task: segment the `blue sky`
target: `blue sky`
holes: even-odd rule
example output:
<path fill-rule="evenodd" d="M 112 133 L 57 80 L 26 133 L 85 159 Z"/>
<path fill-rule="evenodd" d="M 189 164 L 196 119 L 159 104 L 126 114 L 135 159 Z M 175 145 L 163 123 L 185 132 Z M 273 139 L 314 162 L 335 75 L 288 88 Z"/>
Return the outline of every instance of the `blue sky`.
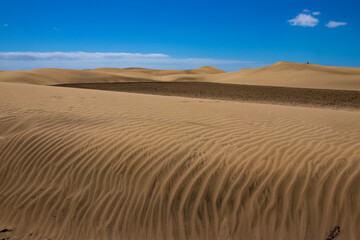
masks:
<path fill-rule="evenodd" d="M 249 1 L 217 0 L 180 0 L 124 1 L 102 0 L 73 1 L 27 0 L 0 0 L 0 70 L 19 70 L 46 67 L 73 68 L 116 67 L 191 68 L 207 65 L 212 65 L 230 71 L 248 67 L 258 67 L 281 61 L 307 62 L 325 65 L 360 67 L 360 1 L 349 0 L 337 1 L 277 1 L 257 0 Z"/>

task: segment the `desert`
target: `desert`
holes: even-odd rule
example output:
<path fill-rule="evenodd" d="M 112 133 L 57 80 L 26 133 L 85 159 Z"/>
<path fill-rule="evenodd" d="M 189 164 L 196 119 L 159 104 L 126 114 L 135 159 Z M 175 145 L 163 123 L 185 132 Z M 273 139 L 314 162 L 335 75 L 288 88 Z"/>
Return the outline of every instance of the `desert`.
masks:
<path fill-rule="evenodd" d="M 360 1 L 348 0 L 337 1 L 197 0 L 168 1 L 164 0 L 75 0 L 48 1 L 44 0 L 0 1 L 0 240 L 360 240 Z"/>
<path fill-rule="evenodd" d="M 281 62 L 267 67 L 228 72 L 212 67 L 184 70 L 159 70 L 140 68 L 121 69 L 113 68 L 80 70 L 66 69 L 39 69 L 23 71 L 0 71 L 0 214 L 0 238 L 7 239 L 256 239 L 276 240 L 284 239 L 328 239 L 333 236 L 340 240 L 360 239 L 360 69 Z"/>
<path fill-rule="evenodd" d="M 323 66 L 315 64 L 297 63 L 280 61 L 265 67 L 246 69 L 242 69 L 238 71 L 226 72 L 220 69 L 210 66 L 206 66 L 195 69 L 183 70 L 162 70 L 138 68 L 104 68 L 77 70 L 75 69 L 65 69 L 47 68 L 22 71 L 1 71 L 0 82 L 27 83 L 43 85 L 69 84 L 76 83 L 103 83 L 128 82 L 206 82 L 236 84 L 247 85 L 274 86 L 284 87 L 303 88 L 329 89 L 340 90 L 353 90 L 360 91 L 359 78 L 360 72 L 360 68 L 335 67 Z"/>

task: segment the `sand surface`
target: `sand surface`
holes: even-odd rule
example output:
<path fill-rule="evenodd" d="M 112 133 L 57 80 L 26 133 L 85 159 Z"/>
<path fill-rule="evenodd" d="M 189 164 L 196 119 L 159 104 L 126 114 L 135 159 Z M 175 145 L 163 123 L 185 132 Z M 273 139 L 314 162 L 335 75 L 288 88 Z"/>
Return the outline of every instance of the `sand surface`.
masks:
<path fill-rule="evenodd" d="M 206 81 L 226 83 L 243 84 L 254 85 L 277 86 L 305 88 L 335 89 L 352 90 L 360 91 L 360 68 L 332 67 L 313 64 L 304 64 L 289 62 L 280 62 L 264 67 L 252 69 L 245 69 L 238 71 L 220 74 L 216 77 L 212 76 L 208 77 Z"/>
<path fill-rule="evenodd" d="M 360 68 L 331 67 L 312 64 L 305 64 L 286 62 L 280 62 L 264 67 L 252 69 L 245 69 L 233 72 L 225 72 L 219 69 L 213 67 L 207 66 L 196 69 L 184 70 L 160 70 L 137 68 L 117 69 L 119 68 L 103 68 L 87 70 L 59 69 L 39 69 L 24 71 L 8 71 L 0 72 L 0 82 L 23 83 L 27 83 L 45 85 L 50 85 L 68 83 L 94 83 L 117 82 L 180 82 L 189 81 L 239 84 L 252 85 L 275 86 L 303 88 L 317 88 L 324 89 L 353 90 L 360 91 Z"/>
<path fill-rule="evenodd" d="M 155 81 L 176 81 L 205 79 L 205 76 L 208 75 L 220 73 L 225 73 L 221 70 L 213 67 L 202 67 L 202 68 L 187 70 L 160 70 L 137 68 L 117 69 L 119 68 L 104 68 L 84 70 L 64 69 L 47 68 L 24 71 L 8 71 L 0 72 L 0 82 L 21 83 L 26 83 L 44 85 L 50 85 L 66 83 L 97 83 L 112 82 Z"/>
<path fill-rule="evenodd" d="M 23 84 L 0 83 L 0 229 L 7 228 L 13 231 L 0 234 L 15 239 L 245 239 L 287 240 L 324 239 L 337 224 L 342 228 L 338 239 L 355 240 L 360 238 L 360 112 L 339 110 L 271 105 L 225 101 L 64 88 Z"/>

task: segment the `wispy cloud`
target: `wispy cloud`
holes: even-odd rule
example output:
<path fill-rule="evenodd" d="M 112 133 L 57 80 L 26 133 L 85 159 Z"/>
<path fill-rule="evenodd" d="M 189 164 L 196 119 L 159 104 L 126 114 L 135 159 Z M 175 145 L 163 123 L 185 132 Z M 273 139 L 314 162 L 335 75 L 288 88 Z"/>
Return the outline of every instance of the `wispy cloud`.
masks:
<path fill-rule="evenodd" d="M 8 24 L 3 24 L 4 27 L 8 27 Z"/>
<path fill-rule="evenodd" d="M 65 68 L 82 69 L 104 67 L 115 67 L 119 68 L 132 67 L 138 67 L 164 69 L 177 69 L 194 68 L 209 65 L 221 68 L 225 70 L 237 70 L 246 67 L 256 67 L 261 66 L 261 64 L 253 61 L 247 61 L 227 59 L 203 58 L 177 58 L 161 53 L 134 53 L 112 52 L 98 52 L 94 53 L 86 52 L 0 52 L 0 70 L 22 70 L 40 68 Z"/>
<path fill-rule="evenodd" d="M 289 23 L 294 26 L 312 27 L 316 26 L 319 22 L 319 20 L 311 15 L 312 14 L 300 13 L 294 19 L 288 20 Z M 304 13 L 306 10 L 305 8 Z"/>
<path fill-rule="evenodd" d="M 345 22 L 339 22 L 333 21 L 329 21 L 325 26 L 329 28 L 333 28 L 346 25 L 348 24 Z"/>
<path fill-rule="evenodd" d="M 0 59 L 5 60 L 17 60 L 24 61 L 33 60 L 31 61 L 38 60 L 94 60 L 96 61 L 101 60 L 112 59 L 137 58 L 163 58 L 168 57 L 168 55 L 157 53 L 143 54 L 145 53 L 121 53 L 103 52 L 99 52 L 91 53 L 78 51 L 80 52 L 0 52 Z"/>
<path fill-rule="evenodd" d="M 316 15 L 320 15 L 322 13 L 318 11 L 316 11 L 311 14 Z"/>

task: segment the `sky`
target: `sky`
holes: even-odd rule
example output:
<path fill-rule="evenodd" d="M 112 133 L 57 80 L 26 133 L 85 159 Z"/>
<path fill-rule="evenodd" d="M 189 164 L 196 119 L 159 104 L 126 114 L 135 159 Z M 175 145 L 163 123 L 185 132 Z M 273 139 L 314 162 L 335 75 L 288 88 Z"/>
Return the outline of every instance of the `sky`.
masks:
<path fill-rule="evenodd" d="M 360 67 L 360 1 L 348 0 L 337 1 L 331 0 L 312 1 L 254 0 L 250 1 L 232 0 L 135 0 L 131 1 L 113 0 L 64 0 L 60 1 L 42 0 L 0 0 L 0 70 L 23 70 L 48 67 L 83 69 L 101 67 L 142 67 L 162 69 L 186 69 L 209 65 L 228 71 L 264 66 L 280 61 L 303 62 L 334 66 Z"/>

